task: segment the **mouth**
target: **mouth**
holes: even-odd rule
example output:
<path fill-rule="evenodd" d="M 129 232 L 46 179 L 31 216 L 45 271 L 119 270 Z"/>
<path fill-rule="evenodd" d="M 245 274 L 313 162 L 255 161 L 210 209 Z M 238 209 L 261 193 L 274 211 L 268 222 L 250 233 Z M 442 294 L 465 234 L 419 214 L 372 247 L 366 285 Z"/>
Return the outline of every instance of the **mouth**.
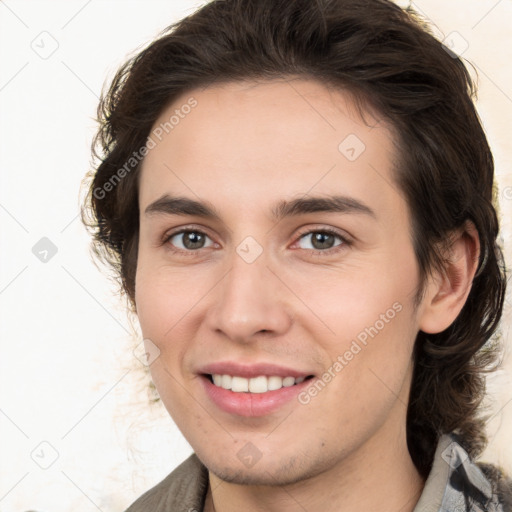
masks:
<path fill-rule="evenodd" d="M 313 375 L 297 377 L 289 376 L 282 377 L 277 375 L 269 376 L 262 375 L 250 378 L 240 376 L 225 374 L 205 374 L 204 376 L 216 387 L 231 391 L 234 393 L 250 393 L 259 394 L 282 389 L 298 385 L 309 379 L 313 378 Z"/>
<path fill-rule="evenodd" d="M 286 406 L 303 407 L 296 396 L 309 385 L 314 375 L 287 376 L 271 375 L 259 375 L 248 377 L 223 373 L 203 373 L 199 375 L 206 396 L 215 409 L 236 417 L 262 417 L 280 412 Z"/>

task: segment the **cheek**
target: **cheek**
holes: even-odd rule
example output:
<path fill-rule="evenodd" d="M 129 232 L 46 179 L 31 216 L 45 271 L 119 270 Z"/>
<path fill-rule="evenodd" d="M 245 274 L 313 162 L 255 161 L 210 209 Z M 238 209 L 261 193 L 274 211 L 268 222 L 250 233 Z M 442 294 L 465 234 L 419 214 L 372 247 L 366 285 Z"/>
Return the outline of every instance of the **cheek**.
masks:
<path fill-rule="evenodd" d="M 415 314 L 407 282 L 389 279 L 376 283 L 373 275 L 358 280 L 341 282 L 337 286 L 316 288 L 315 293 L 310 292 L 307 298 L 317 307 L 316 311 L 322 322 L 310 314 L 303 317 L 303 324 L 309 331 L 313 340 L 322 347 L 327 363 L 323 374 L 319 379 L 325 383 L 325 392 L 322 383 L 317 386 L 318 393 L 311 387 L 303 396 L 303 403 L 308 403 L 314 413 L 322 417 L 325 424 L 342 436 L 364 431 L 369 432 L 384 421 L 397 402 L 407 403 L 407 398 L 416 328 Z M 326 417 L 324 410 L 331 411 L 330 418 Z"/>
<path fill-rule="evenodd" d="M 148 338 L 157 343 L 161 338 L 163 333 L 172 326 L 172 319 L 169 314 L 174 309 L 170 299 L 173 297 L 163 291 L 164 290 L 152 276 L 146 273 L 137 272 L 135 294 L 138 318 L 144 338 Z"/>
<path fill-rule="evenodd" d="M 156 267 L 154 265 L 141 268 L 151 268 L 151 271 L 138 270 L 136 278 L 136 290 L 137 314 L 143 337 L 156 346 L 157 356 L 149 367 L 152 380 L 165 407 L 173 418 L 179 418 L 183 415 L 183 411 L 189 410 L 189 405 L 182 391 L 187 384 L 182 366 L 182 362 L 186 353 L 191 333 L 185 331 L 187 316 L 191 312 L 198 299 L 192 291 L 187 291 L 190 287 L 190 280 L 180 279 L 167 269 Z"/>
<path fill-rule="evenodd" d="M 363 340 L 383 334 L 392 330 L 404 336 L 410 332 L 415 320 L 412 305 L 416 270 L 414 261 L 409 260 L 405 261 L 387 262 L 390 264 L 367 264 L 341 269 L 322 269 L 309 274 L 291 271 L 285 279 L 294 283 L 294 291 L 297 298 L 295 309 L 302 312 L 301 317 L 302 321 L 315 335 L 318 340 L 324 339 L 335 348 L 343 349 L 350 340 L 357 339 Z"/>
<path fill-rule="evenodd" d="M 353 418 L 370 418 L 378 411 L 384 415 L 392 406 L 397 396 L 403 397 L 407 387 L 413 348 L 418 326 L 413 302 L 416 280 L 417 269 L 413 253 L 405 251 L 401 254 L 382 257 L 370 265 L 366 263 L 348 268 L 342 274 L 338 271 L 320 273 L 313 278 L 297 274 L 295 280 L 297 295 L 305 298 L 312 311 L 302 308 L 301 322 L 327 357 L 326 372 L 322 377 L 323 382 L 332 382 L 331 392 L 325 393 L 323 398 L 317 402 L 316 407 L 324 400 L 322 406 L 334 411 L 333 425 L 352 425 Z M 305 396 L 305 402 L 312 397 Z M 350 410 L 353 414 L 345 415 Z"/>
<path fill-rule="evenodd" d="M 153 337 L 161 343 L 165 340 L 177 338 L 176 333 L 180 331 L 187 318 L 197 308 L 208 289 L 208 284 L 205 280 L 205 276 L 193 271 L 183 271 L 183 269 L 173 269 L 160 263 L 147 264 L 143 261 L 137 269 L 135 294 L 137 306 L 137 314 L 144 337 Z"/>
<path fill-rule="evenodd" d="M 197 271 L 169 267 L 160 262 L 141 266 L 136 275 L 136 294 L 138 318 L 143 337 L 150 340 L 157 347 L 158 357 L 150 367 L 152 378 L 164 404 L 173 417 L 188 409 L 189 405 L 183 393 L 183 388 L 193 384 L 190 379 L 194 379 L 190 367 L 203 346 L 198 341 L 204 341 L 205 337 L 198 334 L 211 300 L 211 294 L 219 278 L 210 270 Z"/>

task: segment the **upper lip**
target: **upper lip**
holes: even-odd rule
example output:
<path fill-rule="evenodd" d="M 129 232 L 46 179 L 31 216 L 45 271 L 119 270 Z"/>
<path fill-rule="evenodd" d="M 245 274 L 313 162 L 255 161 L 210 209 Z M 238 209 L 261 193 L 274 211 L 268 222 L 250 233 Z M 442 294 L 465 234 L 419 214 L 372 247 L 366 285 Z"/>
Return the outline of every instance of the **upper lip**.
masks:
<path fill-rule="evenodd" d="M 286 377 L 290 376 L 296 378 L 311 376 L 312 372 L 307 372 L 270 363 L 260 363 L 246 364 L 230 361 L 218 362 L 205 365 L 199 369 L 198 373 L 211 375 L 215 374 L 224 375 L 238 376 L 247 378 L 251 378 L 261 376 L 275 376 Z"/>

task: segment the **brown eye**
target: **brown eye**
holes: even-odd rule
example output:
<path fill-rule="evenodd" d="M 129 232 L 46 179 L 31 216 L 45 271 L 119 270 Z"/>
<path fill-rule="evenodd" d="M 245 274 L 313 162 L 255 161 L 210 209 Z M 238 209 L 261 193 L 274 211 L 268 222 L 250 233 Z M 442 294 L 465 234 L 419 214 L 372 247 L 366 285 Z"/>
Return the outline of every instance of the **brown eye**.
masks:
<path fill-rule="evenodd" d="M 186 250 L 195 250 L 200 249 L 211 246 L 212 242 L 207 235 L 201 232 L 197 231 L 181 231 L 170 236 L 168 240 L 170 243 L 179 249 Z"/>
<path fill-rule="evenodd" d="M 308 233 L 307 233 L 300 238 L 299 245 L 303 249 L 327 250 L 340 245 L 345 242 L 341 236 L 336 234 L 325 231 L 313 231 Z M 339 242 L 335 243 L 338 238 Z"/>

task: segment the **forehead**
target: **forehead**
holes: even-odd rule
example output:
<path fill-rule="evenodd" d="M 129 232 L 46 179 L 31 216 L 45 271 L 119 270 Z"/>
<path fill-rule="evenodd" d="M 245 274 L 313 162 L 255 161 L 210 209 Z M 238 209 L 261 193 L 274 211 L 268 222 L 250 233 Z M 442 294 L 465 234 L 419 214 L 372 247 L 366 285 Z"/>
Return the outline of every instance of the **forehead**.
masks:
<path fill-rule="evenodd" d="M 164 110 L 154 125 L 150 136 L 155 144 L 143 161 L 139 197 L 141 209 L 165 192 L 210 199 L 214 197 L 227 208 L 238 206 L 247 209 L 256 202 L 261 208 L 265 200 L 272 202 L 309 193 L 321 194 L 341 193 L 355 197 L 363 195 L 374 204 L 385 206 L 387 196 L 400 194 L 393 182 L 393 166 L 395 147 L 392 127 L 368 109 L 363 120 L 348 91 L 328 88 L 315 81 L 303 79 L 283 79 L 270 81 L 236 82 L 213 85 L 184 94 Z"/>

